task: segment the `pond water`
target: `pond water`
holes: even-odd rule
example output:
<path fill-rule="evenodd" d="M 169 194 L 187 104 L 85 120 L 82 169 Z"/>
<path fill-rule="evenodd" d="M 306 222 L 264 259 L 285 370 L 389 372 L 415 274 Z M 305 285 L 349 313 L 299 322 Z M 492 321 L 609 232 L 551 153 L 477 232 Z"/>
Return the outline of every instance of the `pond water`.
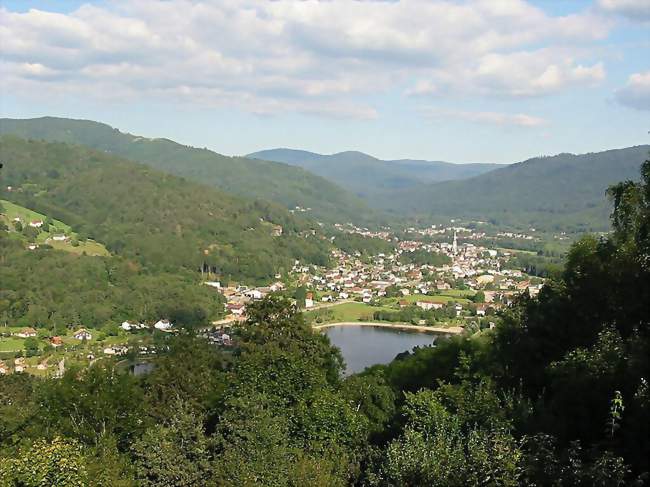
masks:
<path fill-rule="evenodd" d="M 396 329 L 366 326 L 335 326 L 323 330 L 333 344 L 341 350 L 346 366 L 345 374 L 349 375 L 358 372 L 372 365 L 389 363 L 399 354 L 405 351 L 410 351 L 417 346 L 424 346 L 433 344 L 436 338 L 436 334 L 418 332 L 414 332 Z"/>

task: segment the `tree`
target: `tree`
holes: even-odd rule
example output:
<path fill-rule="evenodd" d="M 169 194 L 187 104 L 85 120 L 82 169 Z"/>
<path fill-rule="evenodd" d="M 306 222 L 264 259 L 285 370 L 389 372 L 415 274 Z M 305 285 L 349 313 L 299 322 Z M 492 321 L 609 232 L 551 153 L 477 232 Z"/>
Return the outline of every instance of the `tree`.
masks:
<path fill-rule="evenodd" d="M 0 458 L 0 478 L 3 482 L 3 485 L 32 487 L 49 486 L 74 487 L 83 487 L 88 485 L 88 477 L 85 465 L 86 461 L 80 443 L 74 440 L 66 439 L 57 436 L 51 442 L 40 438 L 27 448 L 22 450 L 16 459 Z"/>

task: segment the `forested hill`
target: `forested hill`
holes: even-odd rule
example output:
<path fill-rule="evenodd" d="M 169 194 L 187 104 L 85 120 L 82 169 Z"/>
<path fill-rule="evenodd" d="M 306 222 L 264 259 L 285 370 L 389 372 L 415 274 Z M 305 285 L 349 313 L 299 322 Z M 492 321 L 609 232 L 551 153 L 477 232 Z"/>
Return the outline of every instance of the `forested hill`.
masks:
<path fill-rule="evenodd" d="M 373 212 L 359 199 L 334 183 L 301 169 L 279 163 L 224 156 L 209 150 L 190 147 L 165 139 L 153 139 L 132 135 L 98 122 L 49 117 L 33 119 L 0 119 L 0 134 L 13 134 L 23 137 L 79 144 L 126 158 L 203 184 L 210 185 L 240 196 L 277 202 L 289 208 L 299 207 L 311 209 L 308 213 L 318 219 L 328 222 L 353 221 L 359 223 L 365 223 L 374 218 Z"/>
<path fill-rule="evenodd" d="M 12 136 L 1 136 L 0 149 L 4 164 L 0 197 L 67 223 L 78 233 L 102 243 L 112 252 L 124 256 L 145 266 L 168 270 L 183 268 L 197 270 L 204 264 L 215 267 L 222 278 L 257 280 L 270 279 L 280 269 L 291 265 L 293 259 L 322 264 L 327 260 L 326 242 L 311 234 L 311 223 L 293 215 L 279 205 L 263 202 L 246 202 L 216 189 L 191 182 L 115 156 L 72 144 L 27 140 Z M 282 227 L 282 236 L 273 236 L 279 229 L 278 225 Z"/>
<path fill-rule="evenodd" d="M 611 209 L 605 195 L 606 188 L 616 182 L 628 179 L 637 180 L 641 163 L 648 157 L 650 146 L 645 145 L 582 155 L 562 154 L 551 157 L 539 157 L 505 167 L 470 179 L 432 184 L 402 192 L 396 191 L 387 201 L 386 208 L 402 213 L 411 214 L 490 219 L 500 224 L 529 225 L 539 228 L 591 231 L 608 229 L 608 217 Z"/>
<path fill-rule="evenodd" d="M 301 150 L 285 149 L 272 149 L 249 154 L 248 157 L 264 160 L 277 161 L 304 168 L 314 173 L 324 177 L 365 198 L 372 203 L 381 199 L 387 190 L 410 188 L 422 183 L 462 179 L 485 173 L 502 166 L 495 164 L 455 164 L 437 161 L 409 160 L 382 160 L 361 152 L 349 151 L 326 155 Z"/>

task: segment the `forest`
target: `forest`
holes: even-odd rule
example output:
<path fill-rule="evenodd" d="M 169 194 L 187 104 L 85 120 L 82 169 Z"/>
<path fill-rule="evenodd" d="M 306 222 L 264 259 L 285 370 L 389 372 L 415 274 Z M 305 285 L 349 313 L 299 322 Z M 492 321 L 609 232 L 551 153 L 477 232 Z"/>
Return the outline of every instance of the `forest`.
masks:
<path fill-rule="evenodd" d="M 226 281 L 244 279 L 254 282 L 268 281 L 280 270 L 290 268 L 296 258 L 308 263 L 322 265 L 328 262 L 328 242 L 315 232 L 314 223 L 291 214 L 279 205 L 262 201 L 245 201 L 216 189 L 187 181 L 111 155 L 76 145 L 27 140 L 12 136 L 2 136 L 0 140 L 0 150 L 3 156 L 3 184 L 0 197 L 66 223 L 83 239 L 90 238 L 105 245 L 109 251 L 144 267 L 169 272 L 181 269 L 195 271 L 205 267 L 213 271 Z M 281 226 L 281 236 L 274 235 L 275 226 Z"/>
<path fill-rule="evenodd" d="M 138 377 L 119 372 L 109 360 L 83 370 L 69 370 L 57 381 L 16 374 L 0 378 L 0 475 L 3 485 L 114 485 L 118 486 L 287 485 L 439 486 L 494 485 L 615 486 L 648 484 L 650 448 L 649 412 L 650 303 L 650 160 L 643 165 L 641 182 L 626 181 L 611 187 L 613 233 L 600 239 L 588 235 L 572 245 L 562 274 L 550 280 L 536 299 L 525 295 L 500 315 L 495 329 L 468 336 L 455 337 L 343 379 L 343 359 L 324 335 L 314 333 L 288 299 L 272 295 L 250 307 L 248 320 L 236 331 L 238 344 L 234 352 L 216 348 L 189 334 L 168 338 L 169 353 L 160 356 L 152 373 Z"/>

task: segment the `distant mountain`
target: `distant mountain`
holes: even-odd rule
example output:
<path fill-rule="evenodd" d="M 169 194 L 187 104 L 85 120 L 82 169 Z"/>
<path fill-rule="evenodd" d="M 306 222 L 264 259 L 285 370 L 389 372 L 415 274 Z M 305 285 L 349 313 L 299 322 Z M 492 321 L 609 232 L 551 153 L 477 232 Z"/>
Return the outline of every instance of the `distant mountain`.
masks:
<path fill-rule="evenodd" d="M 14 134 L 22 137 L 78 144 L 123 157 L 190 180 L 219 188 L 233 194 L 276 202 L 290 208 L 298 206 L 311 209 L 309 214 L 324 221 L 345 221 L 364 222 L 374 213 L 360 199 L 333 183 L 321 177 L 285 164 L 237 157 L 227 157 L 206 149 L 195 148 L 179 144 L 167 139 L 153 139 L 132 135 L 98 122 L 49 117 L 31 119 L 0 119 L 0 134 Z"/>
<path fill-rule="evenodd" d="M 550 157 L 538 157 L 514 164 L 468 179 L 425 185 L 405 191 L 395 191 L 384 201 L 383 208 L 399 214 L 472 218 L 485 220 L 489 219 L 501 224 L 533 226 L 539 228 L 584 231 L 604 230 L 608 228 L 610 208 L 605 192 L 610 185 L 626 179 L 638 180 L 641 163 L 649 157 L 650 145 L 646 145 L 581 155 L 561 154 Z"/>
<path fill-rule="evenodd" d="M 330 155 L 324 155 L 306 151 L 289 149 L 272 149 L 248 154 L 249 158 L 274 161 L 301 167 L 336 183 L 373 203 L 382 200 L 386 191 L 409 188 L 425 183 L 468 178 L 503 166 L 495 164 L 455 164 L 437 161 L 409 160 L 381 160 L 361 152 L 352 151 L 342 152 Z"/>
<path fill-rule="evenodd" d="M 0 198 L 67 223 L 83 239 L 87 237 L 104 244 L 111 253 L 129 259 L 135 266 L 172 272 L 176 269 L 198 270 L 204 265 L 215 269 L 223 278 L 244 279 L 251 281 L 271 279 L 280 268 L 289 269 L 295 259 L 322 265 L 328 260 L 328 244 L 326 239 L 311 234 L 315 224 L 291 214 L 282 206 L 261 201 L 249 202 L 214 188 L 198 184 L 113 155 L 76 145 L 23 139 L 15 136 L 1 136 L 0 152 L 4 166 L 1 176 Z"/>

